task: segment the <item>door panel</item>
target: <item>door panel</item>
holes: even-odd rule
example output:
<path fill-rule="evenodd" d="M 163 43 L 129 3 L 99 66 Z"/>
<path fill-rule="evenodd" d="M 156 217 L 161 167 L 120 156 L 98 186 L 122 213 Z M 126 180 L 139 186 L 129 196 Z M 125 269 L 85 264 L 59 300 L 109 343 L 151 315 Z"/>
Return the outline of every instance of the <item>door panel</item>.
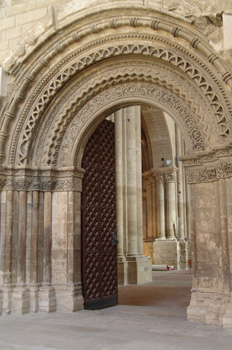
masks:
<path fill-rule="evenodd" d="M 117 247 L 112 241 L 112 233 L 116 234 L 116 205 L 115 182 L 115 146 L 114 123 L 104 120 L 91 136 L 86 146 L 83 158 L 82 166 L 86 172 L 83 180 L 82 203 L 82 275 L 83 293 L 86 309 L 96 309 L 117 304 L 118 297 L 117 274 Z"/>

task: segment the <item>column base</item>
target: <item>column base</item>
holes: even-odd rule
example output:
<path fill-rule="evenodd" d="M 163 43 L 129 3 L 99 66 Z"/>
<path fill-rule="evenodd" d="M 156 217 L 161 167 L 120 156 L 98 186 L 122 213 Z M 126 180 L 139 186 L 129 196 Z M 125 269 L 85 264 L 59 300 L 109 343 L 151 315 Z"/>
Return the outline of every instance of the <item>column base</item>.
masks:
<path fill-rule="evenodd" d="M 39 294 L 39 311 L 41 312 L 45 312 L 49 313 L 57 311 L 56 310 L 56 295 L 55 288 L 50 285 L 42 285 L 44 286 L 40 287 Z"/>
<path fill-rule="evenodd" d="M 189 320 L 198 322 L 209 325 L 225 327 L 226 328 L 232 328 L 232 304 L 225 301 L 226 297 L 220 293 L 214 292 L 206 292 L 192 291 L 191 297 L 191 301 L 189 306 L 187 309 L 187 319 Z"/>
<path fill-rule="evenodd" d="M 56 311 L 65 312 L 73 312 L 84 309 L 84 300 L 82 295 L 82 291 L 81 284 L 76 284 L 78 285 L 73 284 L 75 285 L 65 285 L 55 286 L 56 298 Z"/>
<path fill-rule="evenodd" d="M 14 314 L 18 314 L 22 315 L 30 312 L 30 289 L 27 287 L 21 286 L 17 286 L 13 289 L 12 296 L 12 302 L 11 313 Z"/>
<path fill-rule="evenodd" d="M 220 310 L 219 319 L 220 323 L 223 328 L 232 328 L 232 296 L 225 298 L 226 299 L 223 305 Z"/>
<path fill-rule="evenodd" d="M 31 312 L 35 313 L 39 311 L 39 285 L 33 285 L 35 286 L 30 286 L 30 312 Z"/>
<path fill-rule="evenodd" d="M 118 281 L 118 285 L 127 285 L 128 283 L 128 264 L 126 259 L 125 256 L 118 256 L 117 261 L 117 267 Z"/>
<path fill-rule="evenodd" d="M 129 256 L 127 257 L 128 267 L 128 283 L 131 284 L 139 284 L 148 282 L 152 281 L 152 261 L 146 257 L 142 255 L 140 256 Z"/>
<path fill-rule="evenodd" d="M 164 265 L 175 266 L 177 270 L 178 269 L 180 268 L 180 251 L 179 242 L 171 240 L 162 240 L 157 241 L 157 239 L 153 244 L 154 253 L 153 258 L 155 265 Z"/>
<path fill-rule="evenodd" d="M 13 288 L 12 286 L 8 286 L 6 287 L 2 287 L 1 296 L 1 314 L 3 314 L 7 315 L 11 314 L 12 304 L 12 296 Z"/>

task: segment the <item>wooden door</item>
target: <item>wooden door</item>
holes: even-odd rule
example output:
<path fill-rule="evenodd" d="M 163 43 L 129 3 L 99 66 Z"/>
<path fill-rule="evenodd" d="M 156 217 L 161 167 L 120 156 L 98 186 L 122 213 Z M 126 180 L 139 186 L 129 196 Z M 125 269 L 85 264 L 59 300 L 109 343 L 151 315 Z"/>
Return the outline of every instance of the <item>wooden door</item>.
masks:
<path fill-rule="evenodd" d="M 115 181 L 115 142 L 114 123 L 104 120 L 91 136 L 86 146 L 83 158 L 82 166 L 86 172 L 83 180 L 82 203 L 82 283 L 84 300 L 85 302 L 84 307 L 87 309 L 96 309 L 114 305 L 118 303 L 117 266 L 117 239 L 115 239 L 116 231 L 116 204 Z"/>

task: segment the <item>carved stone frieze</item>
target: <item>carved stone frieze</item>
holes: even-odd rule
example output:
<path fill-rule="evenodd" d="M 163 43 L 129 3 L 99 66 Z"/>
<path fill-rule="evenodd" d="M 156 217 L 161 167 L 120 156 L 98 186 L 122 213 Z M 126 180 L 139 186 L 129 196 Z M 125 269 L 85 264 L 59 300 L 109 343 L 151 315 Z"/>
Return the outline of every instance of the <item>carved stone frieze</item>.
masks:
<path fill-rule="evenodd" d="M 223 145 L 218 146 L 208 151 L 198 152 L 192 156 L 193 155 L 187 156 L 181 156 L 180 159 L 183 165 L 183 166 L 187 167 L 194 166 L 198 166 L 207 163 L 213 163 L 218 161 L 223 158 L 231 158 L 232 156 L 232 144 L 230 143 L 226 143 Z"/>
<path fill-rule="evenodd" d="M 70 191 L 82 191 L 82 180 L 84 172 L 82 169 L 64 170 L 51 170 L 15 169 L 2 169 L 0 176 L 0 190 L 25 191 L 47 191 L 51 192 L 56 191 L 63 191 L 61 192 Z"/>
<path fill-rule="evenodd" d="M 69 179 L 58 179 L 55 187 L 55 191 L 76 191 L 81 192 L 82 190 L 82 183 L 81 179 L 73 178 Z"/>
<path fill-rule="evenodd" d="M 191 184 L 196 183 L 200 183 L 216 181 L 220 179 L 231 177 L 232 177 L 232 163 L 226 162 L 219 162 L 213 166 L 203 167 L 194 169 L 189 169 L 186 171 L 186 175 L 187 183 Z"/>

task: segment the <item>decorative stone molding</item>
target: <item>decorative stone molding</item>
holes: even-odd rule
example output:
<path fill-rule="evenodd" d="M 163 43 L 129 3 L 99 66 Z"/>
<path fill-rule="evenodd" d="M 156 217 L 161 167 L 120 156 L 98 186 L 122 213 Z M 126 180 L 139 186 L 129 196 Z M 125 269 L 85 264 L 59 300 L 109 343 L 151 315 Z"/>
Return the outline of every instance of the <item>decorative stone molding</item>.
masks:
<path fill-rule="evenodd" d="M 68 169 L 35 170 L 31 169 L 4 169 L 2 168 L 0 172 L 0 190 L 28 191 L 40 191 L 47 192 L 45 191 L 54 192 L 52 191 L 58 192 L 75 191 L 82 192 L 82 179 L 84 175 L 84 170 L 75 168 L 72 169 L 74 170 Z"/>
<path fill-rule="evenodd" d="M 204 140 L 205 147 L 207 147 L 211 141 L 208 136 L 211 128 L 207 121 L 209 111 L 206 101 L 202 102 L 201 108 L 199 108 L 199 100 L 201 97 L 194 89 L 192 90 L 191 82 L 179 77 L 176 73 L 167 67 L 158 66 L 151 68 L 150 64 L 139 61 L 133 64 L 129 61 L 124 63 L 120 61 L 113 65 L 105 63 L 104 68 L 98 69 L 98 73 L 92 77 L 92 73 L 90 73 L 90 81 L 85 79 L 77 84 L 71 85 L 69 89 L 55 105 L 47 113 L 46 120 L 40 129 L 37 142 L 34 147 L 35 161 L 35 166 L 48 165 L 56 165 L 59 149 L 63 136 L 71 121 L 81 108 L 99 93 L 110 89 L 111 80 L 114 80 L 114 85 L 125 85 L 131 82 L 143 82 L 147 84 L 152 81 L 157 89 L 160 85 L 169 88 L 165 92 L 164 103 L 166 108 L 170 106 L 170 113 L 174 113 L 178 123 L 182 123 L 181 117 L 184 117 L 184 107 L 182 103 L 177 102 L 178 98 L 169 91 L 172 90 L 178 91 L 182 99 L 186 98 L 185 103 L 193 110 L 193 115 L 187 120 L 185 125 L 181 124 L 191 136 L 195 149 L 201 149 L 204 147 L 199 145 L 195 139 L 197 135 L 194 131 L 194 126 L 199 121 L 202 127 L 201 133 Z M 145 96 L 146 91 L 141 90 L 140 99 L 145 99 L 150 96 Z M 197 122 L 192 122 L 191 118 L 196 118 Z M 190 95 L 192 100 L 187 100 Z M 161 97 L 158 102 L 162 103 Z M 87 113 L 85 117 L 87 122 Z"/>
<path fill-rule="evenodd" d="M 183 122 L 186 126 L 191 136 L 192 134 L 193 148 L 196 149 L 204 149 L 204 143 L 200 132 L 198 129 L 188 108 L 183 106 L 181 101 L 175 95 L 169 94 L 166 90 L 152 84 L 148 84 L 137 82 L 135 83 L 131 82 L 123 85 L 114 86 L 110 89 L 103 91 L 91 99 L 74 117 L 66 131 L 62 139 L 61 147 L 57 164 L 62 167 L 65 166 L 70 166 L 70 156 L 73 152 L 73 148 L 82 127 L 90 117 L 108 105 L 126 98 L 130 101 L 130 98 L 138 98 L 139 96 L 146 97 L 146 100 L 157 101 L 170 107 L 175 114 L 179 113 L 179 117 L 181 116 Z M 76 155 L 78 155 L 79 150 L 82 146 L 82 141 L 80 140 L 79 145 L 76 151 Z M 82 138 L 84 138 L 83 134 Z"/>
<path fill-rule="evenodd" d="M 175 167 L 163 167 L 165 168 L 153 169 L 152 169 L 144 173 L 143 174 L 144 179 L 149 183 L 154 182 L 160 184 L 164 184 L 165 181 L 167 183 L 172 182 L 176 182 L 177 170 L 179 170 Z"/>
<path fill-rule="evenodd" d="M 107 58 L 120 55 L 126 55 L 130 54 L 137 55 L 146 55 L 166 61 L 182 70 L 191 77 L 202 91 L 202 92 L 207 98 L 211 105 L 214 116 L 219 129 L 219 137 L 222 137 L 222 141 L 230 136 L 230 129 L 228 125 L 225 121 L 225 115 L 223 107 L 220 103 L 218 96 L 214 91 L 213 86 L 208 83 L 206 78 L 202 74 L 190 61 L 186 61 L 181 55 L 178 56 L 172 52 L 162 48 L 149 45 L 139 44 L 130 44 L 126 45 L 122 45 L 106 47 L 97 51 L 91 53 L 86 56 L 79 59 L 76 63 L 72 64 L 67 68 L 59 72 L 57 76 L 53 78 L 48 87 L 44 90 L 37 103 L 24 128 L 24 132 L 20 147 L 20 165 L 25 163 L 28 146 L 38 119 L 46 107 L 49 101 L 60 87 L 78 72 L 98 61 Z M 137 36 L 130 35 L 132 39 L 140 36 Z"/>
<path fill-rule="evenodd" d="M 186 175 L 187 183 L 191 184 L 198 183 L 203 183 L 217 181 L 217 180 L 232 177 L 232 163 L 226 162 L 222 162 L 218 163 L 214 166 L 203 167 L 189 170 L 186 171 Z"/>
<path fill-rule="evenodd" d="M 184 167 L 186 167 L 199 166 L 206 163 L 212 163 L 217 161 L 223 158 L 228 158 L 232 157 L 232 143 L 228 142 L 223 145 L 217 146 L 208 151 L 198 152 L 195 153 L 197 154 L 186 156 L 181 156 L 180 159 Z"/>
<path fill-rule="evenodd" d="M 87 36 L 93 34 L 109 29 L 117 29 L 126 26 L 137 28 L 141 27 L 150 28 L 156 31 L 161 30 L 171 34 L 175 37 L 179 37 L 190 43 L 197 40 L 197 47 L 207 58 L 211 54 L 210 50 L 204 40 L 196 34 L 193 27 L 190 32 L 180 24 L 180 28 L 176 26 L 177 18 L 172 22 L 171 16 L 174 16 L 175 11 L 180 11 L 185 14 L 187 8 L 191 8 L 191 12 L 187 11 L 188 15 L 199 14 L 199 7 L 185 3 L 183 6 L 183 2 L 179 3 L 175 2 L 174 6 L 159 4 L 158 8 L 155 4 L 149 4 L 149 16 L 152 10 L 152 16 L 141 17 L 141 11 L 147 13 L 144 3 L 133 5 L 133 11 L 136 17 L 117 17 L 117 11 L 125 11 L 129 8 L 131 14 L 131 4 L 125 3 L 123 7 L 121 3 L 118 9 L 111 3 L 104 3 L 105 16 L 105 20 L 102 19 L 100 23 L 96 22 L 88 27 L 73 33 L 63 39 L 62 44 L 56 44 L 55 49 L 56 54 L 60 53 L 69 45 L 75 42 L 78 42 Z M 3 62 L 3 66 L 6 71 L 10 72 L 17 69 L 35 50 L 37 40 L 42 36 L 44 41 L 49 39 L 57 30 L 56 26 L 59 21 L 59 29 L 64 31 L 63 26 L 67 26 L 66 17 L 64 22 L 62 16 L 58 16 L 59 19 L 54 19 L 54 11 L 51 11 L 51 14 L 31 30 L 27 34 L 23 41 L 17 45 Z M 71 25 L 83 16 L 76 9 L 75 13 L 76 1 L 72 6 L 68 5 L 70 10 L 72 7 L 72 19 L 70 22 Z M 168 16 L 168 21 L 156 14 L 160 11 Z M 107 9 L 112 15 L 112 9 L 115 13 L 115 18 L 107 18 Z M 89 7 L 88 11 L 99 11 L 95 3 L 93 7 Z M 60 15 L 64 10 L 65 18 L 67 15 L 65 8 L 60 6 L 59 11 Z M 54 56 L 51 51 L 50 56 Z M 220 58 L 216 60 L 220 62 Z"/>
<path fill-rule="evenodd" d="M 200 72 L 201 69 L 212 77 L 212 73 L 203 62 L 199 62 L 199 58 L 196 58 L 185 49 L 167 39 L 151 35 L 125 34 L 121 36 L 108 37 L 87 45 L 81 49 L 78 50 L 71 55 L 60 61 L 41 81 L 38 85 L 28 101 L 31 104 L 26 104 L 19 123 L 16 129 L 15 139 L 12 143 L 11 164 L 13 164 L 13 154 L 15 154 L 14 146 L 16 146 L 18 136 L 21 131 L 22 123 L 32 106 L 35 97 L 39 96 L 37 100 L 37 104 L 26 128 L 26 132 L 22 141 L 22 147 L 23 152 L 22 159 L 22 163 L 24 163 L 23 158 L 27 152 L 24 148 L 29 141 L 34 130 L 33 122 L 34 123 L 47 105 L 49 101 L 60 87 L 78 71 L 83 69 L 85 66 L 105 58 L 112 57 L 112 55 L 136 54 L 143 55 L 151 55 L 165 61 L 177 67 L 185 72 L 185 74 L 189 75 L 202 91 L 212 105 L 213 113 L 216 117 L 215 123 L 219 123 L 219 134 L 223 140 L 229 137 L 228 124 L 225 123 L 225 113 L 223 113 L 223 106 L 217 103 L 219 99 L 213 88 L 212 84 L 208 85 L 208 78 L 203 76 Z M 121 45 L 118 52 L 117 47 L 113 48 L 111 47 L 90 53 L 87 57 L 82 58 L 76 63 L 69 66 L 61 71 L 61 68 L 75 56 L 95 45 L 102 45 L 112 40 L 131 38 L 130 42 L 135 39 L 141 38 L 142 41 L 147 40 L 154 40 L 159 44 L 158 47 L 146 46 L 141 47 L 137 45 Z M 164 49 L 159 46 L 161 42 L 167 44 L 179 53 L 174 53 L 173 51 Z M 42 94 L 44 86 L 51 80 L 51 76 L 54 77 Z M 18 94 L 21 96 L 25 96 L 25 91 Z M 196 60 L 196 64 L 192 65 L 191 60 Z M 220 89 L 223 94 L 223 89 L 220 85 Z M 185 60 L 189 55 L 189 60 Z M 216 81 L 216 77 L 211 78 Z M 23 84 L 25 90 L 26 84 Z M 226 99 L 226 93 L 223 98 Z M 228 100 L 225 102 L 229 105 Z"/>
<path fill-rule="evenodd" d="M 167 171 L 165 173 L 165 182 L 167 183 L 171 183 L 176 182 L 177 170 L 177 168 L 169 168 L 171 169 L 167 169 Z"/>

